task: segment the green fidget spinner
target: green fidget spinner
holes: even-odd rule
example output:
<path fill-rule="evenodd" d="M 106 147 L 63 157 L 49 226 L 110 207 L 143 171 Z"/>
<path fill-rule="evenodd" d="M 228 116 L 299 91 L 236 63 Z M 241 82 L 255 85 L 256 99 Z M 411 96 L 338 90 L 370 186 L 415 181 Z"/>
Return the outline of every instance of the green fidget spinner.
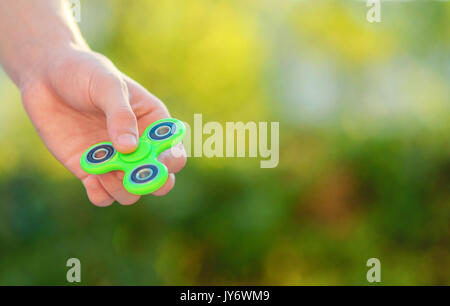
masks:
<path fill-rule="evenodd" d="M 165 165 L 158 161 L 157 158 L 162 152 L 181 142 L 186 132 L 184 124 L 180 121 L 176 119 L 163 119 L 153 123 L 148 127 L 140 138 L 139 145 L 135 151 L 129 154 L 124 154 L 116 151 L 110 142 L 103 142 L 95 145 L 86 150 L 81 159 L 80 163 L 83 170 L 88 173 L 95 174 L 103 174 L 111 171 L 118 170 L 124 171 L 125 175 L 123 181 L 123 185 L 128 192 L 139 195 L 147 194 L 157 190 L 165 183 L 168 177 L 168 171 Z"/>

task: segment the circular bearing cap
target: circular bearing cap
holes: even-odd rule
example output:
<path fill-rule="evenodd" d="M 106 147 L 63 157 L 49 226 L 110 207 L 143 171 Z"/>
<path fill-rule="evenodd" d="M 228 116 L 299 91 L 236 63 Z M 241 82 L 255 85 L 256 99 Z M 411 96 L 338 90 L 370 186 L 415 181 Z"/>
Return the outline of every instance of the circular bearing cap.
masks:
<path fill-rule="evenodd" d="M 133 170 L 130 177 L 132 182 L 136 184 L 142 184 L 147 183 L 154 179 L 158 174 L 159 170 L 157 166 L 152 164 L 148 164 L 148 165 L 139 166 Z"/>
<path fill-rule="evenodd" d="M 173 122 L 163 122 L 156 125 L 149 131 L 148 136 L 153 140 L 162 140 L 170 138 L 171 136 L 175 134 L 177 127 L 177 125 Z"/>
<path fill-rule="evenodd" d="M 87 153 L 86 158 L 89 163 L 93 164 L 97 164 L 102 163 L 112 158 L 116 152 L 112 145 L 104 144 L 103 144 L 93 148 Z"/>

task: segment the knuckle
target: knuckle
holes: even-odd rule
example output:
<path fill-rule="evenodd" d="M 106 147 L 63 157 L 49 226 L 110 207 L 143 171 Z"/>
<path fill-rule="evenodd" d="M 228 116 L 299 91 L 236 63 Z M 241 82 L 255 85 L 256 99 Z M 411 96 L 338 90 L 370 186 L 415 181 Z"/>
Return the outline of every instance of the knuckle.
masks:
<path fill-rule="evenodd" d="M 122 199 L 118 201 L 121 205 L 131 205 L 136 203 L 140 198 L 139 196 L 129 196 L 128 198 Z"/>
<path fill-rule="evenodd" d="M 135 116 L 130 106 L 126 104 L 120 104 L 115 107 L 115 114 L 123 117 L 127 117 L 131 118 L 135 117 Z"/>
<path fill-rule="evenodd" d="M 134 131 L 136 123 L 136 118 L 134 114 L 131 110 L 122 108 L 118 108 L 114 110 L 114 111 L 111 115 L 110 119 L 112 124 L 119 130 L 129 130 L 130 128 Z M 119 125 L 116 124 L 119 123 Z"/>
<path fill-rule="evenodd" d="M 107 191 L 111 194 L 117 194 L 121 192 L 123 188 L 120 182 L 112 181 L 112 180 L 108 178 L 102 178 L 102 184 Z"/>
<path fill-rule="evenodd" d="M 103 207 L 111 205 L 113 201 L 112 199 L 104 197 L 91 197 L 93 198 L 89 198 L 92 204 L 94 204 L 96 206 Z"/>
<path fill-rule="evenodd" d="M 99 72 L 94 72 L 91 77 L 90 86 L 90 91 L 91 97 L 95 100 L 106 93 L 111 92 L 115 95 L 120 91 L 124 96 L 128 96 L 128 89 L 126 84 L 124 80 L 118 75 L 112 71 L 101 71 Z"/>
<path fill-rule="evenodd" d="M 161 197 L 167 195 L 170 190 L 160 190 L 162 191 L 157 191 L 152 194 L 153 195 L 157 197 Z"/>
<path fill-rule="evenodd" d="M 125 81 L 119 76 L 115 73 L 110 71 L 107 71 L 102 73 L 98 79 L 100 84 L 98 85 L 100 86 L 104 86 L 108 88 L 109 89 L 118 89 L 125 93 L 129 92 L 128 91 Z"/>
<path fill-rule="evenodd" d="M 160 189 L 152 193 L 152 195 L 159 197 L 161 197 L 167 195 L 173 188 L 173 184 L 169 185 L 171 186 L 164 186 Z"/>

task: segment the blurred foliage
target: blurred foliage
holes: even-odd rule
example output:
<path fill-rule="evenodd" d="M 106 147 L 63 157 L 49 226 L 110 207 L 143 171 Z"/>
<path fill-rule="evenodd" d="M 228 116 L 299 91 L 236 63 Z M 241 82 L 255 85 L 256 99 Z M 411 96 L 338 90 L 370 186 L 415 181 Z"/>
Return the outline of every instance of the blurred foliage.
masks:
<path fill-rule="evenodd" d="M 450 87 L 450 6 L 448 2 L 423 1 L 402 3 L 382 2 L 382 24 L 370 24 L 365 19 L 367 8 L 362 1 L 276 1 L 262 0 L 118 1 L 82 1 L 82 30 L 93 48 L 107 55 L 126 73 L 137 80 L 166 102 L 173 116 L 192 123 L 194 113 L 203 113 L 203 121 L 280 121 L 280 163 L 276 169 L 260 169 L 258 159 L 190 158 L 187 166 L 177 177 L 176 188 L 165 198 L 146 197 L 131 207 L 116 205 L 103 209 L 90 205 L 80 183 L 52 158 L 38 138 L 20 105 L 20 96 L 5 75 L 0 76 L 0 202 L 0 284 L 66 284 L 66 259 L 78 257 L 82 264 L 82 283 L 91 285 L 164 284 L 190 285 L 239 284 L 299 285 L 306 284 L 366 284 L 366 260 L 374 256 L 381 260 L 383 284 L 450 284 Z"/>

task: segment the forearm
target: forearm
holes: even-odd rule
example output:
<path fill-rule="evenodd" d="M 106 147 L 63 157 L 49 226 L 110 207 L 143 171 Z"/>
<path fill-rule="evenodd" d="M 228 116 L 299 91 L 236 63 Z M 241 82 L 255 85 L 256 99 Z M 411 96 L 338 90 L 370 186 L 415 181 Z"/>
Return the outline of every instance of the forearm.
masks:
<path fill-rule="evenodd" d="M 47 59 L 55 52 L 64 48 L 76 47 L 79 48 L 88 48 L 83 39 L 73 18 L 70 10 L 65 0 L 0 0 L 0 62 L 16 84 L 20 87 L 30 79 L 34 77 L 38 72 L 42 63 Z"/>

